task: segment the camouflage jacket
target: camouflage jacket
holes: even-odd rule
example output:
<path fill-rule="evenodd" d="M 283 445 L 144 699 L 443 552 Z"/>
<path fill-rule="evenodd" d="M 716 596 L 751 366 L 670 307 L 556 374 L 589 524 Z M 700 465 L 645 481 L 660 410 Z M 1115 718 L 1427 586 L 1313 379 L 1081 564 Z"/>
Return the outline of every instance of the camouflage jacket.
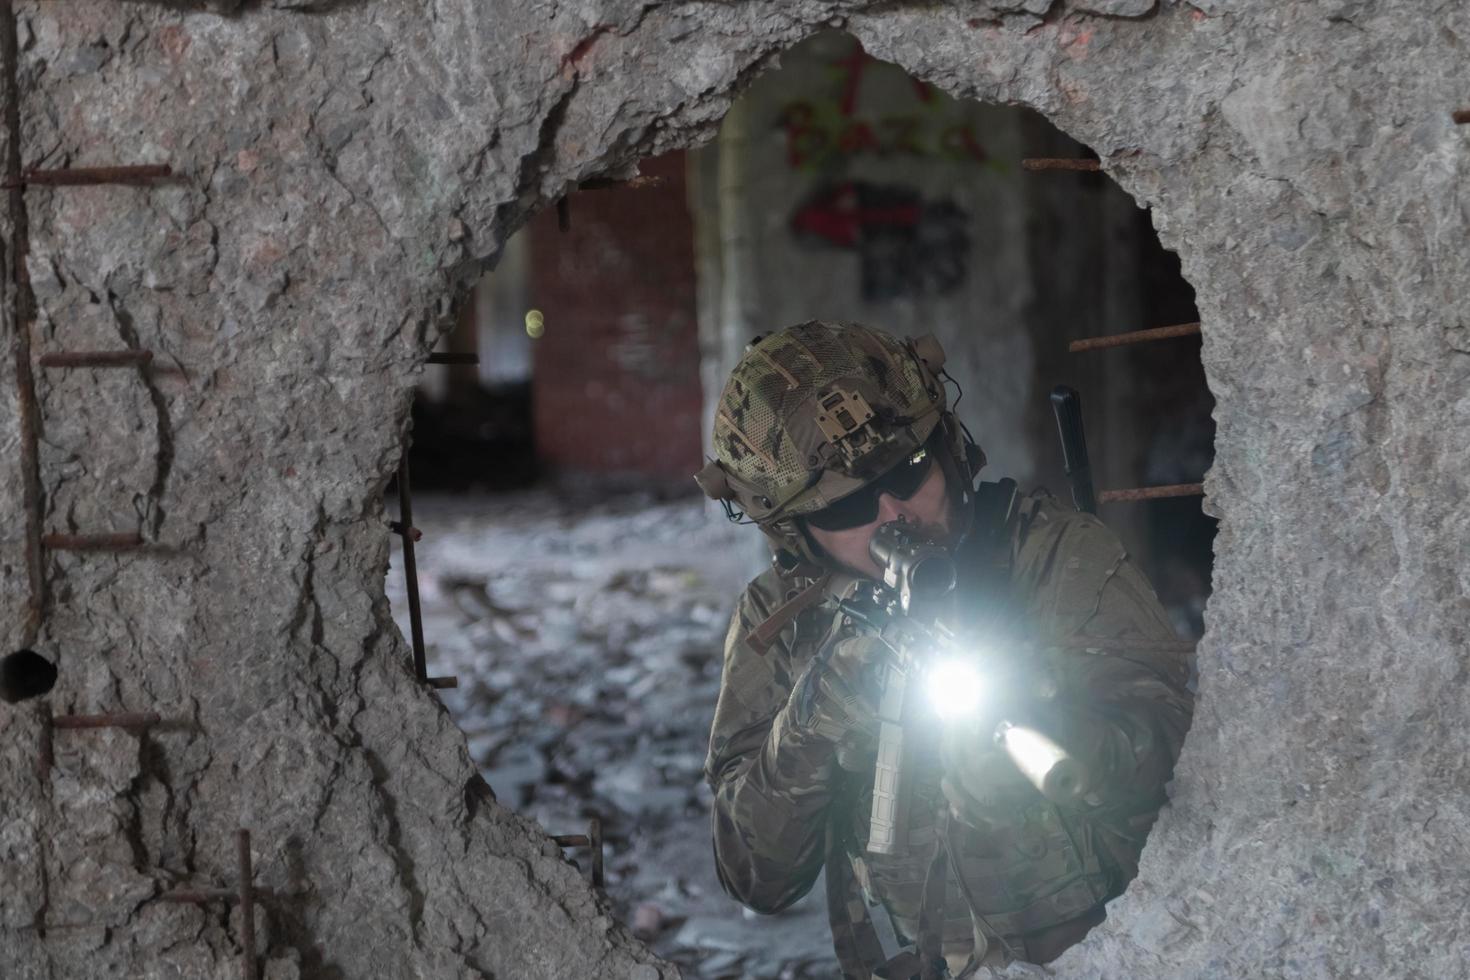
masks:
<path fill-rule="evenodd" d="M 985 832 L 949 821 L 951 864 L 942 909 L 944 958 L 961 964 L 974 945 L 996 935 L 1026 960 L 1038 957 L 1030 937 L 1065 934 L 1072 943 L 1085 932 L 1064 926 L 1100 916 L 1102 903 L 1120 893 L 1135 873 L 1144 837 L 1154 821 L 1192 713 L 1185 655 L 1152 589 L 1113 533 L 1092 516 L 1078 513 L 1042 491 L 1025 498 L 1010 526 L 999 535 L 1006 618 L 1033 642 L 1025 649 L 1054 681 L 1054 709 L 1104 731 L 1095 752 L 1107 785 L 1074 810 L 1056 807 L 1038 794 L 1019 802 L 1009 819 Z M 843 631 L 829 601 L 805 610 L 763 656 L 746 644 L 746 635 L 808 583 L 781 577 L 773 568 L 750 582 L 739 602 L 726 641 L 722 684 L 705 767 L 714 794 L 713 837 L 719 879 L 732 896 L 756 912 L 777 912 L 802 897 L 827 865 L 829 915 L 844 976 L 868 980 L 884 960 L 867 917 L 867 906 L 883 905 L 903 942 L 917 939 L 920 903 L 947 804 L 940 789 L 938 753 L 918 766 L 907 850 L 903 857 L 865 854 L 873 772 L 854 773 L 837 766 L 834 746 L 795 725 L 791 693 L 816 654 Z"/>

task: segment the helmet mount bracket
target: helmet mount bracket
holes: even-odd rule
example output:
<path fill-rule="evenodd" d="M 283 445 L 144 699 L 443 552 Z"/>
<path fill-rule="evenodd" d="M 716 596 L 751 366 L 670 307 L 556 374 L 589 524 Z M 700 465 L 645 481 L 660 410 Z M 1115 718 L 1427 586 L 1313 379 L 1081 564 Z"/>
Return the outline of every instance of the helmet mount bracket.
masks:
<path fill-rule="evenodd" d="M 819 396 L 815 422 L 829 443 L 838 449 L 849 471 L 874 451 L 892 439 L 879 434 L 873 423 L 875 412 L 860 392 L 840 387 L 835 387 Z"/>

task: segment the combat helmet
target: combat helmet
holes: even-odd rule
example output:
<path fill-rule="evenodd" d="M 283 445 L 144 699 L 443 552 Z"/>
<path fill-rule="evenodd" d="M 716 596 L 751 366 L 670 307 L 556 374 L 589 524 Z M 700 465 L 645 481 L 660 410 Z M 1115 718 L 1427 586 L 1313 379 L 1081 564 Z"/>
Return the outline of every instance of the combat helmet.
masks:
<path fill-rule="evenodd" d="M 787 567 L 823 565 L 825 561 L 801 527 L 800 518 L 852 494 L 916 451 L 934 434 L 946 451 L 938 454 L 950 488 L 958 501 L 965 501 L 984 458 L 948 410 L 942 372 L 945 353 L 932 335 L 905 341 L 861 324 L 813 320 L 754 340 L 732 372 L 715 409 L 713 444 L 716 455 L 694 478 L 709 497 L 723 502 L 732 518 L 747 518 L 758 524 L 775 545 L 777 563 Z"/>

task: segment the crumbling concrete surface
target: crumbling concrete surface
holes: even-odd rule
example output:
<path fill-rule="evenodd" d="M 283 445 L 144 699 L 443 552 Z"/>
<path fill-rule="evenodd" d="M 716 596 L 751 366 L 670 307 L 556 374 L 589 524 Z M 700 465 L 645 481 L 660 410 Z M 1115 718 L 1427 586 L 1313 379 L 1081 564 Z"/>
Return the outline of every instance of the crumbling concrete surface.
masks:
<path fill-rule="evenodd" d="M 40 722 L 33 706 L 0 710 L 0 973 L 8 977 L 237 976 L 239 912 L 153 902 L 164 880 L 231 887 L 234 827 L 252 829 L 267 977 L 668 977 L 674 973 L 631 941 L 536 828 L 491 801 L 443 708 L 413 682 L 382 591 L 389 546 L 379 495 L 400 451 L 409 389 L 449 302 L 529 212 L 583 177 L 628 173 L 639 156 L 707 138 L 744 78 L 816 28 L 845 25 L 874 53 L 963 96 L 1032 105 L 1100 153 L 1107 171 L 1147 207 L 1197 290 L 1219 431 L 1208 506 L 1222 521 L 1195 727 L 1137 882 L 1056 972 L 1074 978 L 1465 976 L 1470 958 L 1470 830 L 1466 678 L 1470 328 L 1463 292 L 1470 127 L 1456 129 L 1470 14 L 1463 5 L 1384 2 L 1003 2 L 913 6 L 853 3 L 435 2 L 136 4 L 17 3 L 19 155 L 28 167 L 169 162 L 180 179 L 154 188 L 29 188 L 26 272 L 39 309 L 33 325 L 16 323 L 16 282 L 6 282 L 7 345 L 27 326 L 32 350 L 143 347 L 157 354 L 151 370 L 39 371 L 39 473 L 46 531 L 140 531 L 149 547 L 121 554 L 46 552 L 47 608 L 37 646 L 60 661 L 56 711 L 157 710 L 167 723 L 148 734 L 61 732 L 47 778 L 33 766 Z M 15 359 L 1 367 L 4 643 L 23 644 L 27 579 Z M 23 244 L 12 212 L 6 219 L 7 262 Z"/>

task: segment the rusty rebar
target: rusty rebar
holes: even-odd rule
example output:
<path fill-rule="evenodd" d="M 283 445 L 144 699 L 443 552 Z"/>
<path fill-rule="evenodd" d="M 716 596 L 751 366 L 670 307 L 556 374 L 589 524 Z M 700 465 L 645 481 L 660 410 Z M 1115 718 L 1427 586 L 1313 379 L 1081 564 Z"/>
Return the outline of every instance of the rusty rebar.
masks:
<path fill-rule="evenodd" d="M 108 551 L 129 550 L 141 547 L 144 542 L 141 534 L 134 532 L 88 535 L 61 534 L 59 533 L 43 535 L 41 541 L 43 548 L 60 551 Z"/>
<path fill-rule="evenodd" d="M 562 848 L 577 847 L 588 847 L 591 853 L 591 882 L 595 888 L 602 888 L 605 880 L 602 827 L 600 817 L 594 816 L 589 819 L 588 832 L 583 834 L 552 835 L 551 840 Z"/>
<path fill-rule="evenodd" d="M 1074 353 L 1110 348 L 1137 343 L 1197 335 L 1201 334 L 1201 322 L 1187 323 L 1074 341 L 1069 344 L 1069 352 Z"/>
<path fill-rule="evenodd" d="M 22 636 L 24 645 L 33 644 L 39 635 L 45 602 L 45 579 L 42 561 L 42 511 L 39 466 L 39 437 L 37 423 L 39 412 L 29 354 L 30 322 L 22 319 L 16 326 L 15 366 L 18 384 L 17 415 L 19 434 L 19 461 L 21 473 L 22 499 L 26 517 L 24 558 L 27 572 L 28 589 L 25 620 Z"/>
<path fill-rule="evenodd" d="M 239 889 L 238 894 L 242 924 L 241 928 L 242 946 L 242 980 L 258 980 L 258 967 L 255 951 L 254 895 L 249 831 L 241 828 L 237 833 L 237 846 L 239 870 Z"/>
<path fill-rule="evenodd" d="M 459 685 L 457 676 L 437 676 L 427 678 L 426 682 L 431 688 L 438 689 L 457 689 Z"/>
<path fill-rule="evenodd" d="M 428 680 L 414 545 L 414 538 L 410 535 L 401 535 L 407 596 L 409 605 L 412 649 L 415 676 L 422 684 Z M 401 526 L 413 528 L 409 459 L 411 443 L 406 439 L 397 478 Z"/>
<path fill-rule="evenodd" d="M 24 171 L 17 180 L 13 179 L 2 185 L 8 188 L 36 185 L 57 186 L 92 186 L 112 184 L 132 185 L 145 184 L 174 175 L 170 165 L 132 165 L 125 166 L 85 167 L 49 169 L 32 168 Z"/>
<path fill-rule="evenodd" d="M 216 901 L 236 901 L 240 896 L 239 891 L 227 889 L 178 889 L 162 893 L 154 899 L 158 901 L 173 904 L 206 904 Z"/>
<path fill-rule="evenodd" d="M 40 709 L 42 713 L 42 722 L 40 729 L 38 752 L 38 774 L 43 782 L 49 780 L 51 770 L 54 766 L 54 735 L 53 718 L 49 704 L 42 703 Z"/>
<path fill-rule="evenodd" d="M 51 352 L 42 354 L 39 359 L 40 366 L 44 368 L 71 368 L 144 366 L 151 363 L 154 355 L 151 351 L 133 350 L 115 350 L 113 351 L 85 351 Z"/>
<path fill-rule="evenodd" d="M 52 727 L 58 729 L 84 730 L 91 729 L 116 728 L 132 730 L 144 730 L 160 723 L 161 719 L 158 714 L 149 712 L 123 712 L 86 715 L 55 715 L 51 720 Z"/>
<path fill-rule="evenodd" d="M 1204 494 L 1204 486 L 1201 482 L 1192 484 L 1170 485 L 1130 489 L 1102 491 L 1098 496 L 1099 503 L 1128 502 L 1175 497 L 1199 496 Z"/>
<path fill-rule="evenodd" d="M 644 190 L 662 188 L 667 182 L 665 177 L 654 175 L 640 175 L 626 179 L 621 179 L 601 177 L 588 179 L 579 183 L 578 188 L 583 191 L 618 190 Z"/>
<path fill-rule="evenodd" d="M 570 206 L 568 198 L 562 197 L 556 203 L 556 210 L 558 221 L 558 227 L 560 232 L 565 233 L 571 231 L 571 219 Z"/>
<path fill-rule="evenodd" d="M 1021 161 L 1023 169 L 1030 172 L 1053 171 L 1063 171 L 1096 172 L 1101 170 L 1101 161 L 1087 158 L 1026 158 Z"/>
<path fill-rule="evenodd" d="M 429 354 L 427 363 L 445 365 L 478 365 L 480 361 L 479 355 L 475 353 L 443 352 L 438 352 Z"/>
<path fill-rule="evenodd" d="M 400 535 L 405 535 L 405 525 L 399 521 L 390 521 L 390 530 L 394 533 Z M 408 527 L 407 532 L 414 542 L 419 542 L 422 538 L 422 531 L 414 527 Z"/>
<path fill-rule="evenodd" d="M 0 0 L 0 58 L 6 83 L 0 105 L 7 137 L 2 173 L 9 186 L 7 198 L 10 245 L 5 256 L 14 288 L 14 359 L 17 388 L 18 454 L 23 504 L 26 514 L 24 557 L 29 587 L 25 615 L 21 630 L 22 645 L 31 646 L 38 640 L 46 607 L 46 585 L 41 544 L 43 501 L 39 462 L 39 410 L 31 359 L 31 334 L 35 319 L 36 302 L 29 278 L 28 256 L 30 249 L 29 223 L 24 192 L 20 186 L 22 131 L 20 116 L 19 52 L 17 19 L 10 0 Z"/>
<path fill-rule="evenodd" d="M 591 880 L 594 888 L 602 888 L 604 884 L 604 862 L 602 828 L 600 817 L 594 816 L 589 820 L 589 844 L 592 854 L 592 861 Z"/>
<path fill-rule="evenodd" d="M 1452 111 L 1452 119 L 1455 124 L 1462 125 L 1470 123 L 1470 109 L 1461 109 Z"/>

